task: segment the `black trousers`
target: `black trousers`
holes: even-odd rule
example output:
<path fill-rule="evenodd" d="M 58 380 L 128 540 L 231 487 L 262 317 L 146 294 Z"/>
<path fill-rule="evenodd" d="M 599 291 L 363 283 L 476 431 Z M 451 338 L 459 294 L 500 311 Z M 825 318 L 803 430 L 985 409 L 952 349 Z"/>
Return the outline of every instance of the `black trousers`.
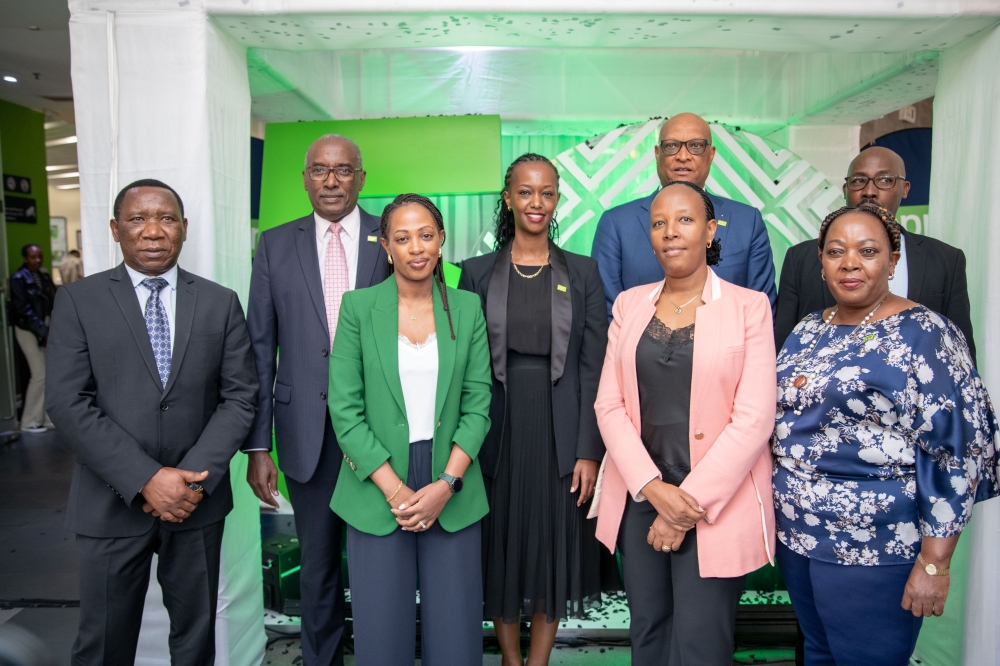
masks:
<path fill-rule="evenodd" d="M 330 506 L 343 458 L 327 413 L 322 452 L 316 469 L 311 479 L 303 483 L 286 476 L 286 482 L 293 509 L 300 550 L 301 628 L 303 666 L 340 666 L 344 663 L 342 642 L 345 625 L 345 601 L 341 570 L 343 521 L 331 510 Z"/>
<path fill-rule="evenodd" d="M 157 579 L 162 589 L 164 603 L 170 618 L 169 649 L 172 663 L 193 666 L 211 666 L 215 661 L 215 627 L 221 548 L 225 520 L 200 528 L 173 532 L 158 521 L 146 534 L 134 537 L 100 538 L 77 535 L 80 570 L 80 620 L 78 636 L 72 650 L 72 666 L 130 666 L 134 663 L 153 554 L 158 553 Z"/>
<path fill-rule="evenodd" d="M 650 502 L 634 502 L 629 496 L 620 530 L 618 544 L 624 571 L 624 584 L 631 615 L 632 666 L 731 666 L 734 649 L 735 617 L 745 578 L 702 578 L 699 572 L 696 529 L 688 531 L 678 551 L 670 553 L 656 551 L 646 541 L 648 531 L 658 514 Z"/>
<path fill-rule="evenodd" d="M 483 609 L 480 522 L 455 532 L 446 532 L 437 522 L 424 532 L 407 532 L 398 528 L 386 536 L 376 536 L 348 527 L 348 540 L 356 662 L 360 666 L 412 666 L 415 660 L 416 636 L 416 594 L 419 582 L 422 650 L 420 662 L 426 666 L 481 666 L 483 657 L 482 617 Z M 431 444 L 430 440 L 411 444 L 407 485 L 416 491 L 431 481 Z"/>

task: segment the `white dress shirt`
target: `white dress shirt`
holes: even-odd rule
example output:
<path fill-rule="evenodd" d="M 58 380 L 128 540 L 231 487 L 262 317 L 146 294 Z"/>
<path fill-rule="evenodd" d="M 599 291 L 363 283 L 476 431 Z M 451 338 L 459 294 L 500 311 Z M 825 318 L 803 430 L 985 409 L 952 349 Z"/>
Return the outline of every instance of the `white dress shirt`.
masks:
<path fill-rule="evenodd" d="M 167 281 L 168 286 L 161 290 L 159 296 L 165 310 L 169 328 L 170 345 L 172 353 L 175 336 L 175 323 L 176 297 L 178 278 L 178 269 L 175 265 L 165 273 L 157 277 L 161 277 Z M 141 312 L 145 315 L 146 303 L 152 292 L 140 283 L 151 276 L 145 275 L 133 269 L 126 264 L 125 268 L 132 281 L 139 303 Z"/>
<path fill-rule="evenodd" d="M 908 266 L 906 258 L 905 235 L 900 233 L 900 257 L 896 265 L 893 277 L 889 282 L 890 292 L 896 295 L 904 298 L 908 298 Z"/>
<path fill-rule="evenodd" d="M 433 439 L 435 428 L 436 394 L 438 375 L 438 351 L 436 334 L 432 333 L 427 340 L 419 345 L 414 345 L 400 333 L 398 337 L 398 362 L 400 379 L 409 430 L 409 439 L 411 443 Z"/>
<path fill-rule="evenodd" d="M 358 260 L 358 250 L 361 220 L 359 207 L 355 205 L 354 209 L 347 215 L 339 221 L 342 226 L 342 232 L 340 236 L 345 251 L 348 269 L 349 289 L 355 290 Z M 314 212 L 314 218 L 316 226 L 316 235 L 319 266 L 321 277 L 324 271 L 327 245 L 330 238 L 330 221 L 324 219 Z"/>

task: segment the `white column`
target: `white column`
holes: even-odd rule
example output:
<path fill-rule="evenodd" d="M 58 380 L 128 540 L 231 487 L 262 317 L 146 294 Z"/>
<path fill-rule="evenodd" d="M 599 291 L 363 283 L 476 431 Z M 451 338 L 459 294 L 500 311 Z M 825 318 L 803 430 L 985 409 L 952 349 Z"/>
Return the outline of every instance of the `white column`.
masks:
<path fill-rule="evenodd" d="M 996 405 L 1000 399 L 1000 273 L 995 258 L 1000 249 L 1000 101 L 1000 29 L 993 28 L 942 53 L 935 98 L 929 218 L 931 226 L 927 233 L 964 250 L 968 262 L 967 271 L 979 369 Z M 921 643 L 939 633 L 941 641 L 953 641 L 952 659 L 927 660 L 923 663 L 955 664 L 960 650 L 966 666 L 995 666 L 1000 664 L 1000 578 L 996 569 L 1000 547 L 1000 498 L 976 505 L 972 526 L 962 537 L 968 552 L 964 608 L 947 608 L 944 617 L 925 623 Z M 964 650 L 962 650 L 962 621 L 949 627 L 944 621 L 953 610 L 960 617 L 964 609 Z M 961 602 L 961 589 L 955 590 L 954 601 Z"/>
<path fill-rule="evenodd" d="M 110 268 L 120 260 L 109 235 L 110 204 L 118 188 L 140 178 L 158 178 L 177 190 L 183 199 L 189 234 L 178 263 L 185 269 L 236 290 L 245 305 L 249 282 L 250 265 L 249 177 L 250 99 L 245 50 L 214 25 L 199 3 L 175 3 L 176 8 L 158 11 L 136 9 L 136 2 L 71 0 L 72 71 L 81 179 L 81 210 L 83 245 L 89 276 Z M 226 521 L 217 620 L 217 663 L 243 665 L 261 662 L 265 643 L 263 620 L 258 503 L 245 481 L 245 456 L 237 453 L 231 470 L 236 508 Z M 153 576 L 136 664 L 167 663 L 167 621 Z"/>

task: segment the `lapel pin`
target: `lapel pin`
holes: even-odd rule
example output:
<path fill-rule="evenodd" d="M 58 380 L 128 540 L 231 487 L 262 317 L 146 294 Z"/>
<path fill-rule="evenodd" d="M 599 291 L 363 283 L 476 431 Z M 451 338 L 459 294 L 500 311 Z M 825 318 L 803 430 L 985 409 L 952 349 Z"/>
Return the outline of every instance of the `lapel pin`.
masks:
<path fill-rule="evenodd" d="M 369 235 L 368 237 L 367 235 L 367 241 L 373 243 L 379 242 L 377 236 L 373 235 Z"/>
<path fill-rule="evenodd" d="M 723 226 L 723 227 L 727 226 L 727 221 L 722 219 L 717 219 L 717 225 L 719 226 Z"/>
<path fill-rule="evenodd" d="M 567 292 L 567 287 L 563 285 L 559 284 L 557 286 L 557 290 L 561 292 Z"/>

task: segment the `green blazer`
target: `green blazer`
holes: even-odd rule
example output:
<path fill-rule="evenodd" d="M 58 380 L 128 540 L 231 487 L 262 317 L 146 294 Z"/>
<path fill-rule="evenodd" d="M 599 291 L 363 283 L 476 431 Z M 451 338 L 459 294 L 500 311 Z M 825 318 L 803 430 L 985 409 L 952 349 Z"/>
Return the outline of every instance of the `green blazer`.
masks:
<path fill-rule="evenodd" d="M 409 432 L 398 366 L 398 291 L 395 279 L 388 279 L 376 286 L 344 293 L 330 363 L 329 410 L 338 441 L 345 456 L 330 507 L 350 525 L 360 531 L 383 537 L 399 527 L 382 492 L 368 477 L 387 459 L 400 480 L 407 480 L 409 457 Z M 439 363 L 436 394 L 437 429 L 432 446 L 433 478 L 444 471 L 454 442 L 473 459 L 464 477 L 464 489 L 451 497 L 438 518 L 441 527 L 452 533 L 475 523 L 488 513 L 488 503 L 477 457 L 490 425 L 489 413 L 492 381 L 486 323 L 478 297 L 470 292 L 446 289 L 456 338 L 452 340 L 439 292 L 435 285 L 433 292 Z"/>

